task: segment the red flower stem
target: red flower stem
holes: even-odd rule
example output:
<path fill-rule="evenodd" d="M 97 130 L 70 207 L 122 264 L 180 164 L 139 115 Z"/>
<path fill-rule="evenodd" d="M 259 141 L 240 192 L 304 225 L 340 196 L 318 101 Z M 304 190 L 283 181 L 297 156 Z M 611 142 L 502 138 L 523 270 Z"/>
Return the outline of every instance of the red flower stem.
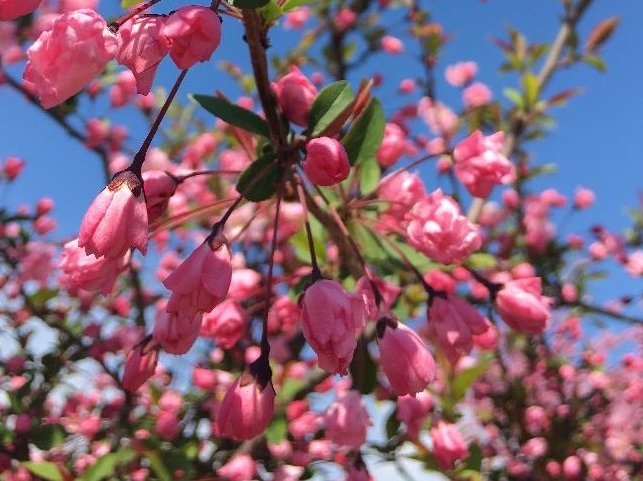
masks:
<path fill-rule="evenodd" d="M 279 186 L 277 197 L 275 219 L 274 218 L 273 228 L 271 248 L 269 258 L 268 275 L 266 287 L 265 312 L 263 320 L 261 344 L 261 350 L 262 356 L 269 357 L 270 347 L 268 339 L 268 318 L 271 305 L 270 301 L 272 295 L 274 260 L 277 243 L 279 219 L 283 187 L 283 180 Z"/>
<path fill-rule="evenodd" d="M 309 249 L 311 257 L 312 273 L 312 278 L 314 282 L 322 278 L 321 272 L 319 268 L 315 251 L 312 231 L 310 226 L 308 209 L 304 192 L 303 185 L 300 178 L 297 178 L 296 187 L 300 202 L 304 210 L 305 225 Z"/>

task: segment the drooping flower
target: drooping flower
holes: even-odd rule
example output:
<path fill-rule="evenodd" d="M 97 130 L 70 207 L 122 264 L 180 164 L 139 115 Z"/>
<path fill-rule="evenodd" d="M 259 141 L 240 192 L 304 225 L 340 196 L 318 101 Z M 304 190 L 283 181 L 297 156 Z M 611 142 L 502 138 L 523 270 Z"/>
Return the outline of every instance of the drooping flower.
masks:
<path fill-rule="evenodd" d="M 456 461 L 466 459 L 469 453 L 465 442 L 457 428 L 454 424 L 447 423 L 443 421 L 439 421 L 436 427 L 431 428 L 431 436 L 433 443 L 433 450 L 439 466 L 444 470 L 448 470 L 454 467 Z"/>
<path fill-rule="evenodd" d="M 216 340 L 218 346 L 224 349 L 230 349 L 237 343 L 244 333 L 247 327 L 247 315 L 241 306 L 233 300 L 229 299 L 224 301 L 213 309 L 211 312 L 204 315 L 201 331 L 202 336 L 210 337 Z"/>
<path fill-rule="evenodd" d="M 125 365 L 122 382 L 123 387 L 130 392 L 135 392 L 154 374 L 158 360 L 158 348 L 147 342 L 143 342 L 134 348 L 128 356 Z"/>
<path fill-rule="evenodd" d="M 516 330 L 528 334 L 540 334 L 545 330 L 549 323 L 551 315 L 550 309 L 551 299 L 542 295 L 542 284 L 540 276 L 513 280 L 506 283 L 498 293 L 496 297 L 495 306 L 502 319 L 511 327 Z"/>
<path fill-rule="evenodd" d="M 358 450 L 365 441 L 367 430 L 371 422 L 367 411 L 362 401 L 360 393 L 350 389 L 339 394 L 337 400 L 328 410 L 325 415 L 325 432 L 328 439 L 338 446 L 346 446 Z"/>
<path fill-rule="evenodd" d="M 200 333 L 202 320 L 202 312 L 187 311 L 167 312 L 166 301 L 160 301 L 157 305 L 157 309 L 153 333 L 153 337 L 162 347 L 166 352 L 176 355 L 181 355 L 187 353 L 195 342 Z"/>

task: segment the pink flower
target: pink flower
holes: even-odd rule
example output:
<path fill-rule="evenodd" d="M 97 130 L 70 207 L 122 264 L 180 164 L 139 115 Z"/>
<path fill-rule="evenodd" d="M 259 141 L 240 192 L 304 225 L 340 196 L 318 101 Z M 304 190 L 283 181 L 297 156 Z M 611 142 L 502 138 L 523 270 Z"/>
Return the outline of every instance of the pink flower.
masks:
<path fill-rule="evenodd" d="M 482 241 L 477 227 L 468 221 L 466 217 L 461 214 L 458 204 L 449 196 L 444 196 L 440 188 L 438 189 L 414 205 L 408 215 L 409 221 L 407 228 L 408 241 L 414 247 L 436 261 L 445 264 L 461 262 L 470 254 L 481 246 Z"/>
<path fill-rule="evenodd" d="M 36 10 L 42 2 L 42 0 L 0 0 L 0 21 L 7 21 L 15 19 L 28 14 Z"/>
<path fill-rule="evenodd" d="M 304 24 L 309 18 L 311 14 L 311 10 L 310 7 L 304 6 L 289 12 L 286 16 L 284 22 L 284 29 L 298 29 L 302 28 Z"/>
<path fill-rule="evenodd" d="M 104 256 L 110 258 L 121 258 L 132 248 L 138 249 L 141 253 L 146 254 L 148 237 L 148 223 L 146 207 L 141 180 L 133 173 L 129 171 L 123 171 L 115 176 L 92 203 L 85 214 L 81 223 L 78 243 L 79 247 L 85 248 L 87 255 Z"/>
<path fill-rule="evenodd" d="M 321 186 L 331 186 L 339 183 L 347 178 L 350 170 L 350 166 L 347 154 L 342 144 L 333 138 L 327 137 L 321 137 L 310 140 L 306 146 L 306 157 L 303 166 L 304 171 L 311 182 Z"/>
<path fill-rule="evenodd" d="M 445 76 L 448 83 L 455 87 L 461 87 L 470 82 L 474 78 L 477 73 L 477 64 L 471 61 L 469 62 L 460 62 L 446 67 Z"/>
<path fill-rule="evenodd" d="M 148 379 L 154 375 L 158 359 L 158 349 L 154 348 L 148 341 L 140 344 L 128 355 L 123 374 L 122 384 L 124 389 L 130 392 L 134 392 L 140 388 Z"/>
<path fill-rule="evenodd" d="M 99 0 L 60 0 L 59 5 L 59 9 L 61 13 L 68 12 L 72 11 L 86 8 L 96 10 L 98 5 Z"/>
<path fill-rule="evenodd" d="M 595 195 L 593 191 L 585 188 L 580 187 L 576 189 L 574 199 L 574 207 L 577 209 L 585 209 L 591 207 L 595 200 Z"/>
<path fill-rule="evenodd" d="M 166 22 L 166 18 L 161 16 L 138 16 L 127 21 L 118 30 L 119 49 L 115 57 L 118 63 L 130 69 L 135 76 L 138 93 L 145 95 L 150 91 L 158 66 L 169 50 L 169 46 L 160 40 L 161 34 Z"/>
<path fill-rule="evenodd" d="M 318 356 L 318 362 L 320 367 L 330 373 L 346 375 L 356 346 L 355 334 L 363 327 L 364 317 L 364 306 L 362 300 L 346 293 L 340 284 L 334 281 L 324 279 L 317 281 L 306 289 L 302 302 L 302 314 L 301 323 L 304 336 Z"/>
<path fill-rule="evenodd" d="M 384 52 L 391 54 L 398 54 L 402 53 L 404 49 L 404 45 L 400 39 L 390 35 L 385 35 L 381 40 L 381 47 Z"/>
<path fill-rule="evenodd" d="M 125 106 L 133 97 L 137 93 L 136 80 L 133 73 L 127 70 L 118 74 L 115 82 L 110 89 L 109 94 L 111 105 L 112 107 L 116 108 Z"/>
<path fill-rule="evenodd" d="M 480 313 L 466 301 L 456 296 L 448 295 L 445 299 L 439 296 L 435 296 L 431 305 L 428 310 L 428 333 L 437 343 L 441 350 L 452 364 L 456 364 L 460 357 L 469 354 L 473 347 L 473 336 L 482 334 L 487 331 L 488 326 Z"/>
<path fill-rule="evenodd" d="M 163 27 L 160 38 L 163 48 L 168 50 L 172 59 L 179 69 L 187 69 L 191 67 L 197 62 L 207 62 L 219 45 L 221 38 L 221 21 L 215 12 L 208 7 L 186 6 L 179 9 L 170 15 Z"/>
<path fill-rule="evenodd" d="M 569 456 L 564 460 L 562 468 L 565 479 L 569 481 L 577 481 L 581 479 L 582 464 L 580 458 L 577 456 Z"/>
<path fill-rule="evenodd" d="M 2 170 L 5 176 L 9 181 L 13 181 L 19 176 L 23 169 L 25 164 L 24 160 L 18 158 L 13 156 L 8 156 L 5 161 Z"/>
<path fill-rule="evenodd" d="M 455 425 L 447 423 L 443 421 L 439 421 L 436 427 L 431 429 L 431 436 L 433 443 L 433 450 L 438 463 L 441 469 L 447 470 L 453 468 L 456 461 L 468 458 L 468 450 L 465 442 Z"/>
<path fill-rule="evenodd" d="M 388 201 L 388 206 L 387 213 L 393 216 L 399 220 L 403 219 L 405 214 L 418 202 L 427 195 L 421 178 L 417 174 L 404 171 L 400 172 L 394 172 L 388 175 L 381 180 L 378 188 L 378 197 L 383 200 Z"/>
<path fill-rule="evenodd" d="M 334 24 L 338 30 L 342 31 L 346 30 L 355 24 L 357 20 L 357 15 L 354 11 L 347 7 L 343 7 L 336 12 L 334 19 Z"/>
<path fill-rule="evenodd" d="M 325 432 L 328 439 L 338 446 L 345 446 L 358 450 L 365 441 L 368 427 L 371 423 L 368 413 L 362 401 L 360 393 L 356 391 L 351 390 L 340 393 L 335 403 L 329 408 L 324 417 L 326 429 Z"/>
<path fill-rule="evenodd" d="M 421 430 L 427 416 L 433 405 L 432 397 L 430 393 L 426 391 L 422 391 L 413 396 L 409 395 L 398 397 L 397 402 L 397 407 L 396 416 L 399 421 L 405 423 L 407 435 L 411 438 L 417 438 Z"/>
<path fill-rule="evenodd" d="M 217 432 L 219 436 L 241 440 L 251 439 L 262 433 L 271 421 L 274 409 L 275 391 L 268 375 L 267 380 L 260 380 L 249 372 L 245 372 L 228 391 L 218 410 L 217 419 Z"/>
<path fill-rule="evenodd" d="M 504 132 L 498 132 L 490 136 L 485 137 L 480 131 L 477 130 L 458 144 L 454 149 L 455 171 L 457 177 L 474 197 L 487 198 L 496 184 L 508 184 L 515 179 L 515 167 L 502 153 L 504 142 Z"/>
<path fill-rule="evenodd" d="M 202 313 L 188 310 L 176 312 L 166 312 L 166 301 L 158 301 L 156 315 L 153 333 L 153 337 L 163 348 L 166 352 L 176 355 L 181 355 L 188 352 L 200 334 L 202 319 Z"/>
<path fill-rule="evenodd" d="M 376 157 L 379 163 L 383 167 L 389 167 L 398 161 L 404 153 L 406 149 L 406 134 L 402 128 L 397 124 L 393 123 L 387 123 L 385 127 L 384 136 L 381 144 L 377 152 Z"/>
<path fill-rule="evenodd" d="M 247 327 L 247 315 L 237 302 L 227 299 L 217 306 L 209 313 L 204 316 L 201 331 L 202 336 L 210 337 L 215 339 L 219 347 L 223 349 L 230 349 L 236 344 L 243 335 Z"/>
<path fill-rule="evenodd" d="M 476 82 L 463 90 L 462 95 L 463 104 L 467 110 L 478 108 L 488 104 L 492 98 L 492 93 L 488 86 L 480 82 Z"/>
<path fill-rule="evenodd" d="M 85 85 L 101 72 L 109 61 L 116 55 L 118 44 L 116 37 L 110 32 L 104 19 L 95 10 L 81 9 L 60 15 L 55 21 L 52 29 L 43 32 L 27 52 L 28 59 L 24 74 L 25 86 L 34 91 L 39 98 L 43 107 L 47 109 L 56 106 L 81 91 Z"/>
<path fill-rule="evenodd" d="M 279 107 L 284 114 L 286 118 L 297 125 L 304 127 L 308 125 L 308 118 L 310 109 L 317 94 L 317 89 L 309 79 L 303 74 L 299 68 L 292 66 L 290 72 L 272 84 L 278 100 Z"/>
<path fill-rule="evenodd" d="M 540 334 L 546 329 L 551 317 L 550 309 L 551 299 L 542 296 L 541 279 L 536 277 L 513 280 L 505 283 L 502 289 L 498 292 L 495 303 L 496 309 L 504 321 L 515 330 L 528 334 Z"/>
<path fill-rule="evenodd" d="M 385 320 L 378 323 L 378 332 L 381 361 L 381 366 L 389 381 L 394 392 L 399 396 L 412 395 L 425 390 L 429 383 L 434 380 L 436 371 L 434 360 L 422 338 L 414 331 L 401 323 L 393 324 Z"/>
<path fill-rule="evenodd" d="M 177 185 L 176 181 L 165 172 L 157 170 L 151 170 L 143 173 L 142 175 L 144 182 L 144 192 L 145 192 L 148 221 L 152 222 L 161 216 L 167 209 L 170 200 L 176 191 Z"/>
<path fill-rule="evenodd" d="M 232 459 L 216 470 L 218 476 L 222 476 L 230 481 L 247 481 L 255 478 L 256 470 L 256 463 L 248 454 L 239 454 L 232 457 Z"/>
<path fill-rule="evenodd" d="M 439 102 L 434 101 L 427 97 L 423 97 L 418 103 L 417 112 L 420 117 L 424 120 L 433 132 L 437 135 L 445 137 L 450 137 L 455 131 L 458 125 L 458 117 L 450 108 Z"/>
<path fill-rule="evenodd" d="M 105 295 L 110 293 L 118 276 L 126 269 L 129 259 L 129 252 L 121 257 L 110 258 L 87 255 L 84 250 L 78 246 L 78 238 L 65 244 L 59 266 L 63 272 L 60 282 L 70 293 L 75 294 L 78 290 L 93 291 L 98 291 Z"/>
<path fill-rule="evenodd" d="M 161 411 L 158 416 L 156 422 L 155 429 L 159 436 L 165 439 L 171 440 L 177 436 L 180 430 L 180 425 L 176 413 L 172 412 L 165 411 Z"/>
<path fill-rule="evenodd" d="M 224 299 L 227 294 L 230 285 L 232 274 L 230 252 L 225 240 L 208 239 L 192 252 L 190 256 L 163 281 L 164 286 L 172 292 L 167 308 L 168 312 L 183 312 L 187 313 L 202 312 L 209 312 Z"/>

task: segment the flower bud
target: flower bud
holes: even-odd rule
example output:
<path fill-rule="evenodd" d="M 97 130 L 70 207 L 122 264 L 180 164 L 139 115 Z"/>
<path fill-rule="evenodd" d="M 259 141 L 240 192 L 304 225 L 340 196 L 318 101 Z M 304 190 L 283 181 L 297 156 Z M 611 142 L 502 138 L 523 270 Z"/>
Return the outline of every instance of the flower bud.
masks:
<path fill-rule="evenodd" d="M 310 140 L 305 147 L 307 152 L 303 167 L 304 171 L 311 182 L 321 186 L 331 186 L 339 183 L 347 178 L 350 170 L 350 166 L 347 154 L 342 144 L 338 141 L 329 137 L 321 137 Z"/>
<path fill-rule="evenodd" d="M 308 118 L 310 109 L 317 94 L 317 89 L 307 77 L 303 74 L 299 68 L 293 66 L 288 74 L 284 76 L 272 85 L 277 97 L 279 107 L 287 119 L 297 125 L 304 127 L 308 125 Z"/>
<path fill-rule="evenodd" d="M 436 427 L 431 429 L 431 436 L 433 443 L 433 448 L 435 456 L 439 466 L 443 469 L 447 470 L 453 468 L 456 461 L 468 458 L 468 450 L 465 442 L 460 433 L 455 425 L 439 421 Z"/>
<path fill-rule="evenodd" d="M 550 309 L 551 299 L 542 295 L 541 280 L 538 276 L 513 280 L 506 283 L 498 293 L 496 299 L 495 306 L 502 319 L 511 327 L 516 330 L 528 334 L 540 334 L 546 329 L 551 316 Z"/>
<path fill-rule="evenodd" d="M 356 391 L 346 391 L 339 394 L 336 401 L 327 411 L 325 417 L 326 435 L 328 439 L 338 446 L 346 446 L 358 450 L 365 441 L 368 427 L 371 423 L 368 413 L 361 399 L 360 393 Z"/>
<path fill-rule="evenodd" d="M 158 360 L 158 349 L 151 345 L 148 341 L 140 344 L 129 354 L 125 365 L 122 382 L 123 388 L 130 392 L 135 392 L 154 374 Z"/>

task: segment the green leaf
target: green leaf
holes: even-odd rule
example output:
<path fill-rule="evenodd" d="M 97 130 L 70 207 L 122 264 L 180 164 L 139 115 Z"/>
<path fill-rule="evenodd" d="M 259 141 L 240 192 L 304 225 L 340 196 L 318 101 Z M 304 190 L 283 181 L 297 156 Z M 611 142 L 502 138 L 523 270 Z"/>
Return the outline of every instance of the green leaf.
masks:
<path fill-rule="evenodd" d="M 525 106 L 528 108 L 533 107 L 536 103 L 538 99 L 540 91 L 538 80 L 536 76 L 533 73 L 529 72 L 523 75 L 522 79 L 523 93 L 525 102 Z"/>
<path fill-rule="evenodd" d="M 514 103 L 517 106 L 521 108 L 523 107 L 523 99 L 521 94 L 517 90 L 510 88 L 505 88 L 503 91 L 504 96 Z"/>
<path fill-rule="evenodd" d="M 108 454 L 98 459 L 97 462 L 85 471 L 80 479 L 83 481 L 100 481 L 113 475 L 118 465 L 125 464 L 133 460 L 135 456 L 135 452 L 130 449 L 123 449 L 115 453 Z"/>
<path fill-rule="evenodd" d="M 260 8 L 266 5 L 271 0 L 229 0 L 230 4 L 237 8 L 248 9 L 253 9 Z"/>
<path fill-rule="evenodd" d="M 34 462 L 28 461 L 21 464 L 29 471 L 35 475 L 47 481 L 63 481 L 63 477 L 58 467 L 55 463 L 49 462 Z"/>
<path fill-rule="evenodd" d="M 52 449 L 52 448 L 61 444 L 65 441 L 67 434 L 62 426 L 51 424 L 43 425 L 41 424 L 34 427 L 30 433 L 30 440 L 40 449 L 47 451 Z"/>
<path fill-rule="evenodd" d="M 490 358 L 482 360 L 475 366 L 463 370 L 458 373 L 453 380 L 452 385 L 453 400 L 457 402 L 462 399 L 473 384 L 483 373 L 485 373 L 490 363 Z"/>
<path fill-rule="evenodd" d="M 281 16 L 283 12 L 281 7 L 273 0 L 264 6 L 261 10 L 261 14 L 265 22 L 268 23 L 273 21 L 277 19 Z"/>
<path fill-rule="evenodd" d="M 152 451 L 148 451 L 145 455 L 149 462 L 152 469 L 160 481 L 173 481 L 174 478 L 164 463 L 162 459 L 157 452 Z"/>
<path fill-rule="evenodd" d="M 388 418 L 385 426 L 387 439 L 389 440 L 393 438 L 398 432 L 400 426 L 400 422 L 397 417 L 397 407 L 390 415 Z"/>
<path fill-rule="evenodd" d="M 286 418 L 282 415 L 278 416 L 275 416 L 265 432 L 265 437 L 268 442 L 277 444 L 285 439 L 287 434 L 287 422 Z"/>
<path fill-rule="evenodd" d="M 607 67 L 604 61 L 599 56 L 595 55 L 585 55 L 582 60 L 588 65 L 594 68 L 600 72 L 606 72 Z"/>
<path fill-rule="evenodd" d="M 363 195 L 366 195 L 375 190 L 379 183 L 381 175 L 381 169 L 378 162 L 373 156 L 363 162 L 360 167 L 360 190 Z"/>
<path fill-rule="evenodd" d="M 353 124 L 342 141 L 348 155 L 351 165 L 355 165 L 363 163 L 374 158 L 376 153 L 379 148 L 384 135 L 385 119 L 381 104 L 378 99 L 372 98 L 364 110 Z"/>
<path fill-rule="evenodd" d="M 276 192 L 281 181 L 283 173 L 281 168 L 275 161 L 275 157 L 273 153 L 269 153 L 254 161 L 241 175 L 236 187 L 238 192 L 250 201 L 257 202 L 265 200 L 273 196 Z M 258 177 L 260 180 L 255 181 Z"/>
<path fill-rule="evenodd" d="M 269 133 L 268 126 L 265 120 L 255 113 L 231 103 L 228 100 L 218 97 L 196 94 L 191 96 L 195 101 L 208 111 L 228 123 L 248 131 L 265 137 L 269 137 Z"/>
<path fill-rule="evenodd" d="M 320 91 L 312 105 L 309 115 L 309 123 L 311 130 L 311 136 L 317 136 L 322 132 L 350 105 L 354 98 L 350 85 L 347 81 L 344 80 L 332 83 Z"/>
<path fill-rule="evenodd" d="M 125 9 L 129 9 L 130 8 L 141 3 L 142 3 L 143 0 L 122 0 L 121 3 L 121 8 Z"/>
<path fill-rule="evenodd" d="M 491 254 L 487 253 L 474 253 L 469 256 L 467 260 L 467 264 L 474 270 L 486 270 L 494 268 L 497 264 L 497 260 L 495 256 Z"/>
<path fill-rule="evenodd" d="M 307 4 L 311 2 L 311 0 L 286 0 L 282 7 L 283 11 L 286 12 Z"/>

